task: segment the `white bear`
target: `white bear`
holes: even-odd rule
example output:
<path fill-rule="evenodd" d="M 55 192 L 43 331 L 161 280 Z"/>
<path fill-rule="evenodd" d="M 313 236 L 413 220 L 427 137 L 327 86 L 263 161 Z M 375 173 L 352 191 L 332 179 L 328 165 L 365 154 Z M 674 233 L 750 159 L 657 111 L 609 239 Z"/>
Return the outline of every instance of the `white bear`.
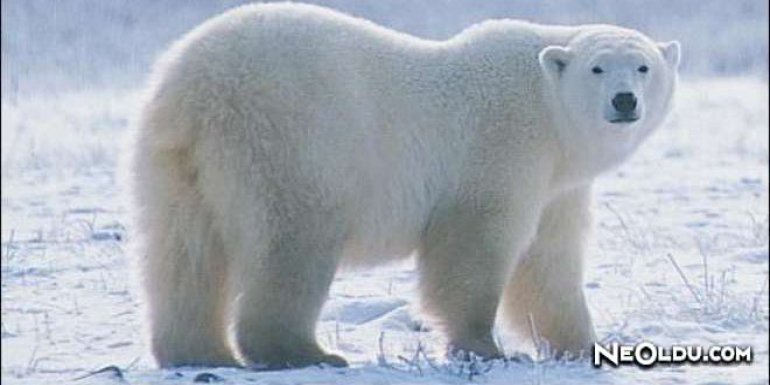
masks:
<path fill-rule="evenodd" d="M 142 254 L 142 271 L 148 306 L 152 352 L 162 367 L 185 365 L 236 365 L 272 369 L 326 363 L 342 367 L 345 359 L 321 349 L 315 338 L 315 324 L 338 266 L 366 266 L 416 254 L 424 306 L 446 331 L 452 352 L 472 352 L 488 359 L 502 355 L 491 334 L 498 307 L 509 325 L 530 330 L 530 321 L 557 352 L 575 353 L 590 347 L 595 335 L 582 290 L 582 263 L 592 180 L 601 172 L 624 161 L 661 122 L 670 107 L 679 63 L 679 43 L 657 43 L 635 31 L 607 25 L 564 27 L 505 20 L 480 23 L 445 41 L 422 40 L 317 6 L 293 4 L 266 4 L 238 7 L 204 23 L 174 44 L 157 66 L 141 116 L 133 165 Z"/>

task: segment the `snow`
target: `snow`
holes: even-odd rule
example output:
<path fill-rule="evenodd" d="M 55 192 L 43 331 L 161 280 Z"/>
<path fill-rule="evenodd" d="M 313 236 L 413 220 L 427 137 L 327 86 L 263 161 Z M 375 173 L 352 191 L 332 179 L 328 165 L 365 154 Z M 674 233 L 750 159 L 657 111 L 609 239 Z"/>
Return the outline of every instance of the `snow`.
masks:
<path fill-rule="evenodd" d="M 415 2 L 333 1 L 327 3 L 399 29 L 429 37 L 446 37 L 469 23 L 489 17 L 518 16 L 545 22 L 608 21 L 639 27 L 662 39 L 679 38 L 685 48 L 684 76 L 671 118 L 626 165 L 599 178 L 595 190 L 596 231 L 586 268 L 586 293 L 600 339 L 630 343 L 646 340 L 661 344 L 745 344 L 754 347 L 754 363 L 728 366 L 694 365 L 595 369 L 584 362 L 561 362 L 536 356 L 529 336 L 514 336 L 501 328 L 497 335 L 507 353 L 520 358 L 507 361 L 464 363 L 444 358 L 444 337 L 431 321 L 420 316 L 413 260 L 337 276 L 317 330 L 320 343 L 350 360 L 350 369 L 318 368 L 265 373 L 234 369 L 156 370 L 144 339 L 141 299 L 132 268 L 130 211 L 117 167 L 139 101 L 140 83 L 153 57 L 176 35 L 234 2 L 198 4 L 99 1 L 45 2 L 36 0 L 3 4 L 2 188 L 1 303 L 2 383 L 37 384 L 75 380 L 103 368 L 109 369 L 75 381 L 81 384 L 188 384 L 201 375 L 231 383 L 280 384 L 318 383 L 397 384 L 477 383 L 492 384 L 620 384 L 633 383 L 688 384 L 767 384 L 768 378 L 768 161 L 767 4 L 759 1 L 703 1 L 697 10 L 690 3 L 665 1 L 638 14 L 607 1 L 580 2 L 569 6 L 553 1 L 484 2 L 475 7 L 465 1 L 445 2 L 443 8 Z M 709 28 L 717 24 L 734 41 L 728 45 Z"/>

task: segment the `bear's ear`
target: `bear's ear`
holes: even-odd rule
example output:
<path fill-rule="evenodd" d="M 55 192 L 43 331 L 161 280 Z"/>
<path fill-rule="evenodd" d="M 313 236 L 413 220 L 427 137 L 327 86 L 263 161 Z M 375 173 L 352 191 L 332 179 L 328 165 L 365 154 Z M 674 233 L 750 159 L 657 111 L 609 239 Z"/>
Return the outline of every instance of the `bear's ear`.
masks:
<path fill-rule="evenodd" d="M 541 68 L 548 74 L 559 75 L 565 68 L 568 64 L 572 56 L 572 52 L 569 48 L 560 46 L 548 46 L 541 51 L 538 57 Z"/>
<path fill-rule="evenodd" d="M 680 62 L 681 50 L 680 43 L 677 41 L 671 41 L 669 42 L 658 43 L 659 48 L 664 58 L 671 68 L 676 69 L 678 68 Z"/>

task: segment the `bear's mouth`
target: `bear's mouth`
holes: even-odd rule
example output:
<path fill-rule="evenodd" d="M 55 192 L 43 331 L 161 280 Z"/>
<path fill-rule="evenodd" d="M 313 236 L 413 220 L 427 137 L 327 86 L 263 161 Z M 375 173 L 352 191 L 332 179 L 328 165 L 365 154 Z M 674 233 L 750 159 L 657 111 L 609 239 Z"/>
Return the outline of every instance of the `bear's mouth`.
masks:
<path fill-rule="evenodd" d="M 621 123 L 631 123 L 636 121 L 640 118 L 636 115 L 624 115 L 622 116 L 617 116 L 610 119 L 609 122 L 614 124 Z"/>

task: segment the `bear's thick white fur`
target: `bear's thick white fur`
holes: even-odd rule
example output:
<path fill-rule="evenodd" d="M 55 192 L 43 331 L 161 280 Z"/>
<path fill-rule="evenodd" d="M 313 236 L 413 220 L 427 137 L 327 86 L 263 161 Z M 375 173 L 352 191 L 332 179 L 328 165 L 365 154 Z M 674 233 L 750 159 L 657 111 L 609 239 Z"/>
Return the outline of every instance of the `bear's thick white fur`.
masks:
<path fill-rule="evenodd" d="M 612 26 L 545 26 L 509 20 L 483 22 L 446 41 L 425 41 L 320 7 L 291 4 L 242 6 L 206 22 L 175 43 L 158 64 L 141 117 L 133 164 L 142 248 L 142 270 L 149 311 L 152 351 L 161 366 L 192 365 L 247 365 L 266 368 L 296 367 L 322 362 L 344 366 L 344 360 L 319 348 L 314 335 L 316 321 L 338 265 L 372 265 L 416 252 L 425 308 L 441 322 L 453 349 L 495 358 L 501 354 L 490 333 L 500 304 L 511 326 L 530 328 L 530 321 L 557 352 L 587 349 L 595 338 L 582 290 L 583 239 L 589 227 L 590 184 L 598 173 L 624 160 L 660 122 L 668 109 L 676 77 L 678 44 L 656 44 L 637 32 Z M 631 91 L 638 97 L 636 122 L 611 123 L 613 94 Z M 592 67 L 602 65 L 603 74 L 592 74 Z M 647 74 L 637 70 L 642 63 L 650 68 Z"/>

